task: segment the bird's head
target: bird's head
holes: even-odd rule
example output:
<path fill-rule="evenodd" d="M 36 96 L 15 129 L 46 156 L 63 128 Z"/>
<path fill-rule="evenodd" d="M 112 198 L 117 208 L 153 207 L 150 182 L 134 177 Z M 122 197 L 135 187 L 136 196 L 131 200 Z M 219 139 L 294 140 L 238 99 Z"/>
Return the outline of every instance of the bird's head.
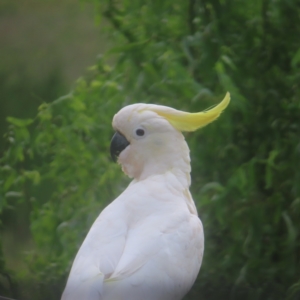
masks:
<path fill-rule="evenodd" d="M 143 179 L 149 176 L 163 173 L 176 168 L 182 168 L 186 172 L 190 173 L 189 156 L 189 150 L 181 131 L 193 131 L 204 126 L 218 118 L 222 111 L 226 108 L 230 100 L 229 92 L 225 97 L 221 103 L 212 109 L 198 113 L 189 113 L 180 111 L 169 107 L 149 104 L 135 104 L 124 107 L 113 117 L 113 127 L 116 132 L 112 139 L 110 151 L 113 159 L 122 165 L 123 171 L 130 177 L 138 179 Z"/>

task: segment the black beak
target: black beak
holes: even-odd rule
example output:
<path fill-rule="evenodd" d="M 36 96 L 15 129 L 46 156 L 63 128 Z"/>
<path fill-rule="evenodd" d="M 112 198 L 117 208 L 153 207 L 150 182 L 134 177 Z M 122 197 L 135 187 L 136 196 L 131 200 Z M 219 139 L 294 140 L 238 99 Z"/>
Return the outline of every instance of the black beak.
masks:
<path fill-rule="evenodd" d="M 121 133 L 117 132 L 116 132 L 112 138 L 111 142 L 110 149 L 111 156 L 114 162 L 116 162 L 119 155 L 130 143 L 128 141 Z"/>

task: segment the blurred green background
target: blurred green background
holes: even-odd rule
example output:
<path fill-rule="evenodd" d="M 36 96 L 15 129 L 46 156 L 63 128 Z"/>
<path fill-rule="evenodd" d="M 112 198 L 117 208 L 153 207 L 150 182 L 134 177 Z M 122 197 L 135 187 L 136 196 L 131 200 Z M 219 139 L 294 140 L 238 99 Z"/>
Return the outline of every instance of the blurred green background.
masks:
<path fill-rule="evenodd" d="M 231 104 L 219 120 L 198 132 L 186 134 L 192 157 L 192 193 L 204 226 L 206 242 L 203 264 L 196 283 L 185 299 L 286 300 L 300 299 L 300 89 L 300 0 L 258 0 L 254 1 L 220 0 L 159 1 L 125 0 L 121 1 L 103 0 L 78 1 L 72 0 L 32 0 L 22 1 L 2 0 L 0 7 L 0 135 L 1 170 L 0 175 L 1 251 L 0 256 L 0 295 L 23 299 L 59 299 L 73 259 L 89 228 L 99 212 L 125 188 L 129 181 L 109 158 L 108 151 L 112 133 L 111 118 L 124 105 L 139 102 L 157 103 L 188 111 L 199 111 L 219 102 L 227 90 L 232 94 Z"/>
<path fill-rule="evenodd" d="M 88 67 L 95 63 L 97 56 L 109 48 L 109 41 L 103 29 L 95 17 L 94 6 L 90 3 L 71 0 L 47 0 L 43 1 L 35 0 L 20 1 L 16 0 L 1 0 L 0 5 L 0 37 L 1 41 L 0 54 L 0 157 L 7 148 L 7 141 L 3 138 L 9 127 L 6 117 L 11 116 L 22 118 L 34 118 L 40 105 L 45 102 L 50 102 L 62 95 L 70 92 L 74 85 L 76 80 L 85 73 Z M 24 253 L 34 247 L 31 238 L 29 226 L 30 207 L 22 201 L 15 201 L 12 206 L 7 206 L 1 217 L 2 224 L 1 231 L 1 239 L 7 267 L 17 271 L 21 268 L 26 268 L 24 261 Z"/>

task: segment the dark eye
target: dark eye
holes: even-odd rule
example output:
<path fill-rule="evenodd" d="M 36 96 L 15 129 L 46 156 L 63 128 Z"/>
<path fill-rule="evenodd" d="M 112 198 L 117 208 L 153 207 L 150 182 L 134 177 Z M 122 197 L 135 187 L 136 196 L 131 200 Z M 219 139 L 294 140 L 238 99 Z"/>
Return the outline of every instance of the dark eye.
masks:
<path fill-rule="evenodd" d="M 143 136 L 145 133 L 146 132 L 142 129 L 137 129 L 136 132 L 137 136 Z"/>

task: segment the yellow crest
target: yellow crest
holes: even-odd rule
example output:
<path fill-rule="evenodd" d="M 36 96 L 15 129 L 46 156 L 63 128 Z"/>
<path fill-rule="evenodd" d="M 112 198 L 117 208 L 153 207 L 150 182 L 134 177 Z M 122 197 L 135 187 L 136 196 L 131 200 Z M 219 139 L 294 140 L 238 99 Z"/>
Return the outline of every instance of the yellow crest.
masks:
<path fill-rule="evenodd" d="M 190 113 L 177 110 L 168 107 L 156 105 L 150 108 L 150 110 L 155 112 L 169 121 L 177 130 L 182 131 L 194 131 L 202 127 L 203 127 L 217 119 L 225 108 L 227 107 L 230 101 L 230 95 L 228 91 L 223 100 L 216 106 L 206 111 L 195 113 Z"/>

